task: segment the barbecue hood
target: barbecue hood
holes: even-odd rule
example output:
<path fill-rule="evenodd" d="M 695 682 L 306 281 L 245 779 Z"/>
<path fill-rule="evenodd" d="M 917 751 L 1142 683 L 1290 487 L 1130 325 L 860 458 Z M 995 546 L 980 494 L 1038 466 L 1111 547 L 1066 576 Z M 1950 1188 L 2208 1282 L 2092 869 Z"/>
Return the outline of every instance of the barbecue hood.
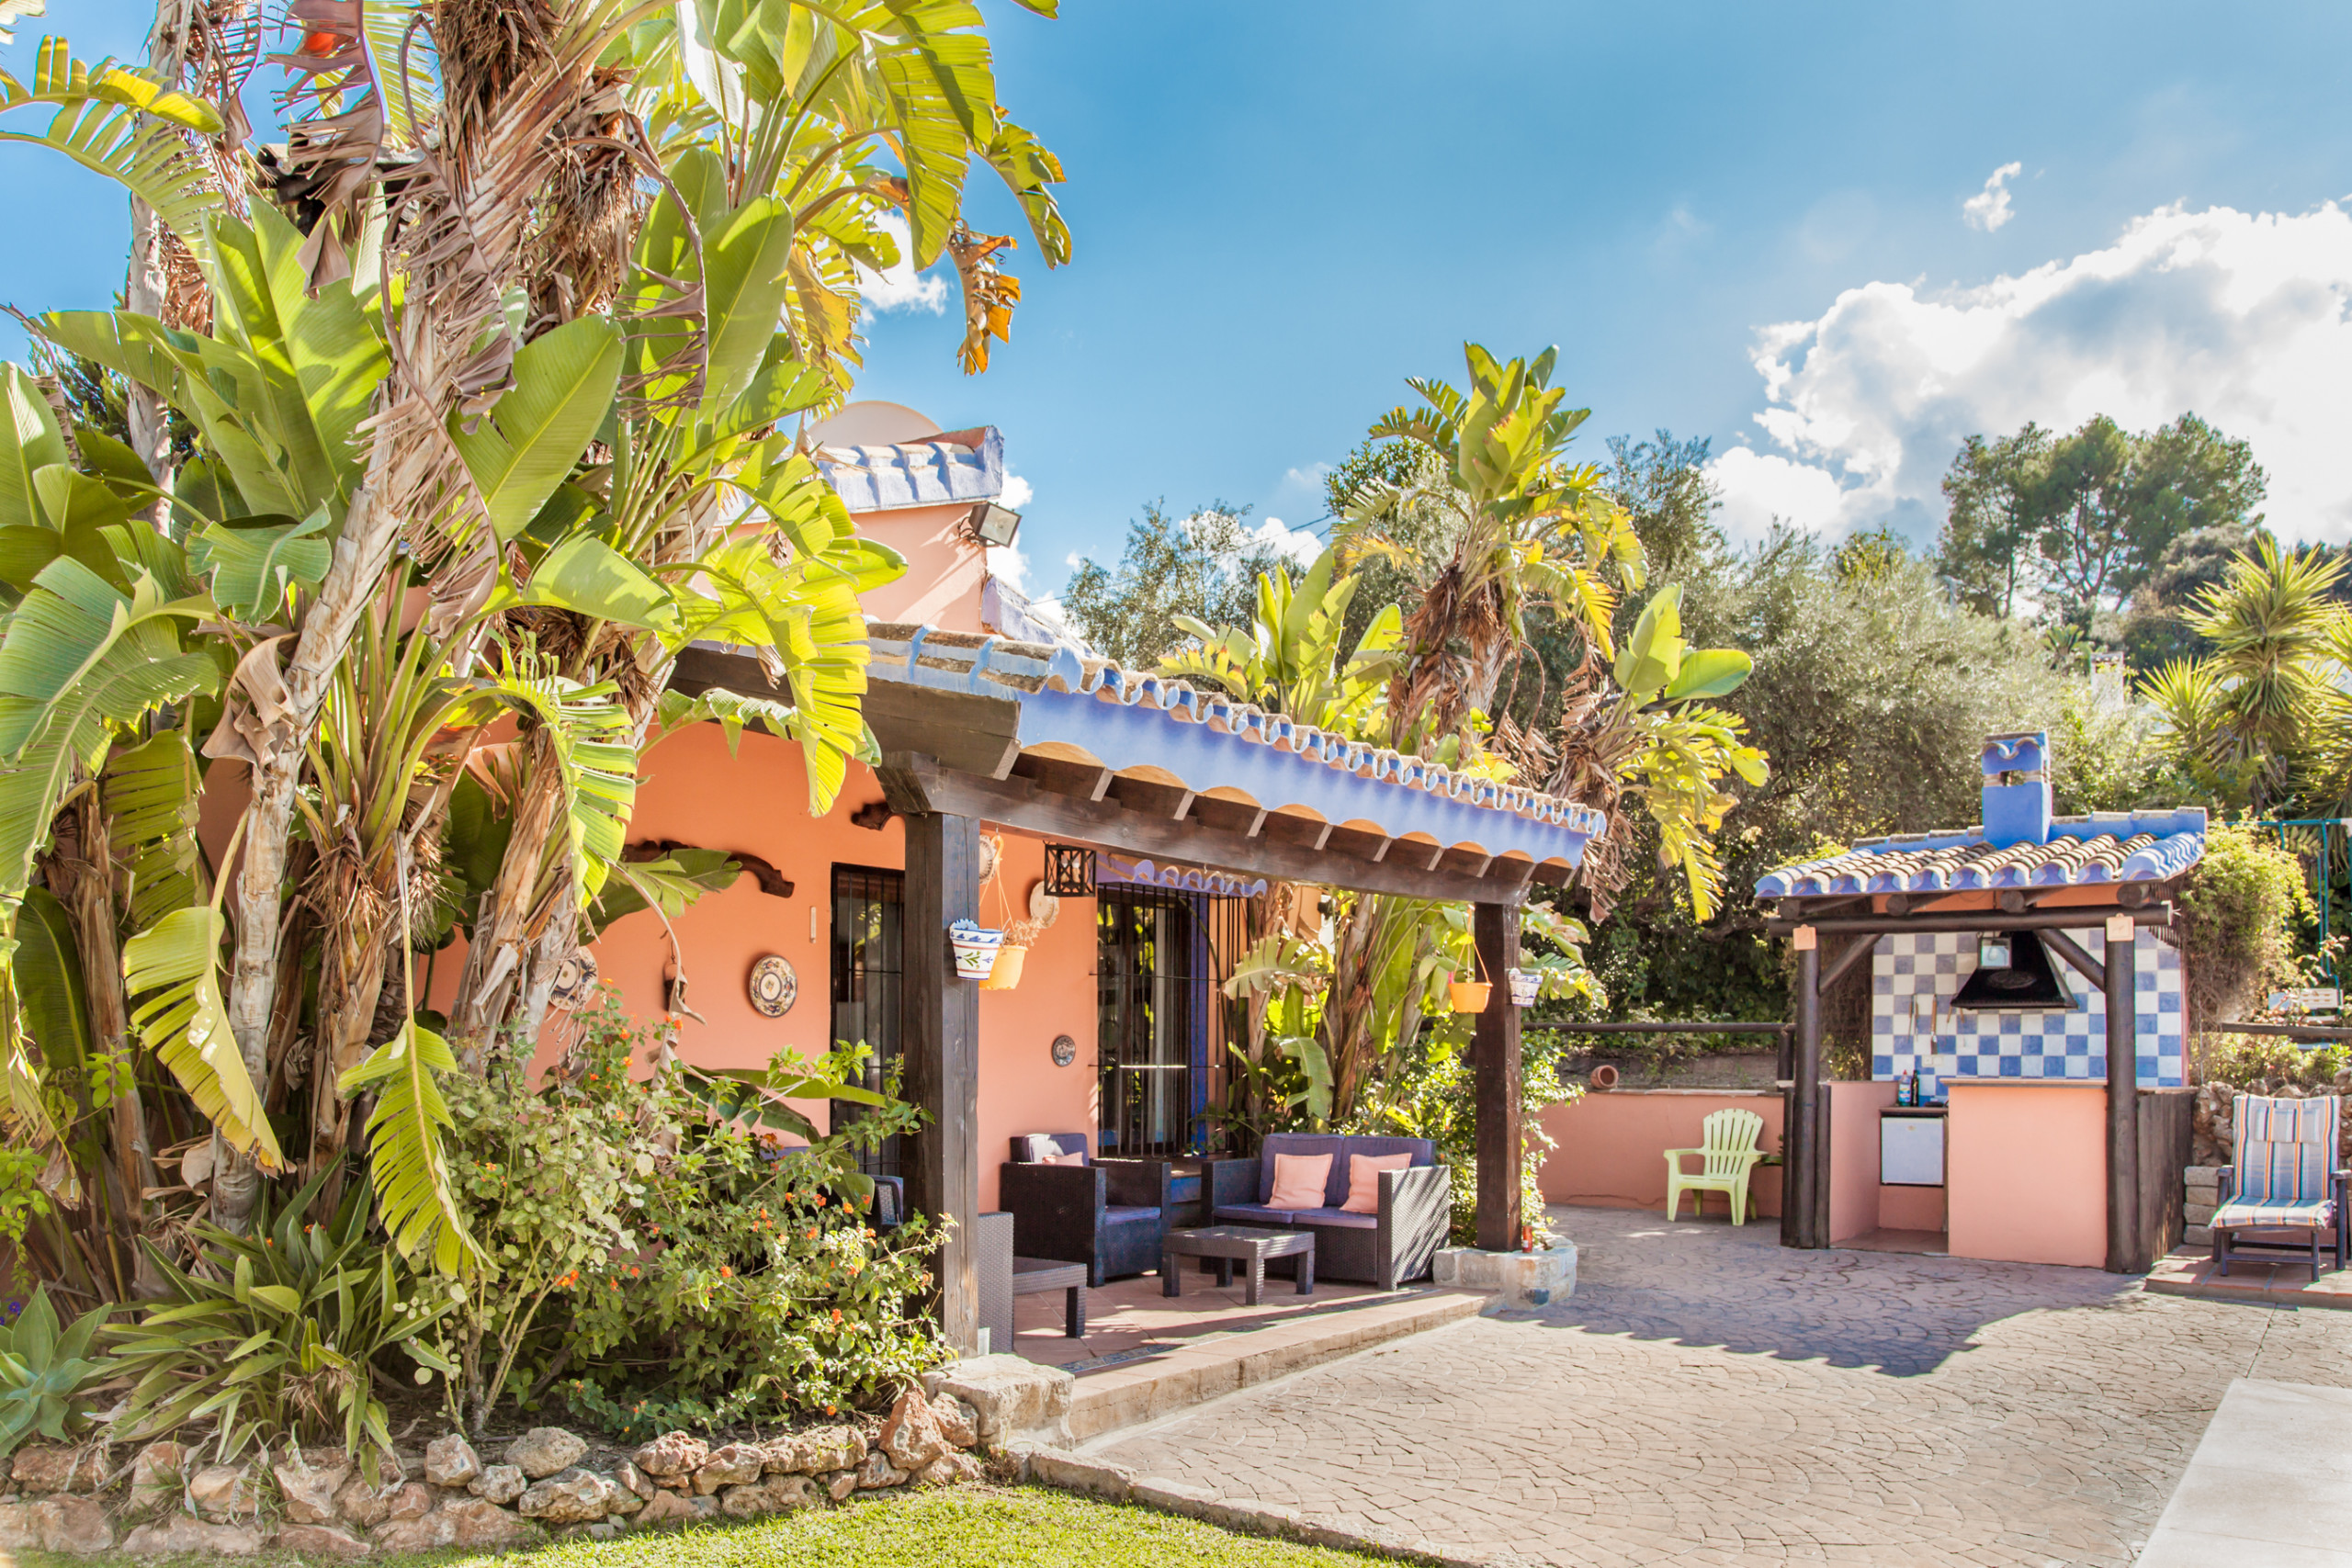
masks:
<path fill-rule="evenodd" d="M 2031 931 L 2017 931 L 1981 938 L 1976 971 L 1962 984 L 1951 1005 L 1956 1009 L 1984 1010 L 2073 1010 L 2075 998 L 2039 936 Z"/>

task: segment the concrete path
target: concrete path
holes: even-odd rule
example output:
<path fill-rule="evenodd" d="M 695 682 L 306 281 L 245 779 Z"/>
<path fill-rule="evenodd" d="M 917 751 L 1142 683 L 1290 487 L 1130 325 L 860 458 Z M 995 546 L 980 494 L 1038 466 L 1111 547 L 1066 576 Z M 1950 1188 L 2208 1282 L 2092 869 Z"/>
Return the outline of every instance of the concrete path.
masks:
<path fill-rule="evenodd" d="M 1805 1254 L 1778 1248 L 1776 1225 L 1682 1221 L 1627 1211 L 1557 1210 L 1555 1222 L 1580 1246 L 1580 1289 L 1557 1308 L 1464 1322 L 1237 1394 L 1090 1446 L 1094 1457 L 1238 1499 L 1290 1507 L 1342 1528 L 1425 1538 L 1449 1553 L 1502 1562 L 1587 1565 L 1823 1562 L 2125 1567 L 2133 1562 L 2233 1380 L 2256 1377 L 2330 1388 L 2352 1384 L 2352 1316 L 2154 1296 L 2098 1271 L 1837 1250 Z"/>
<path fill-rule="evenodd" d="M 2139 1568 L 2352 1568 L 2352 1390 L 2241 1379 L 2232 1383 L 2139 1561 Z"/>

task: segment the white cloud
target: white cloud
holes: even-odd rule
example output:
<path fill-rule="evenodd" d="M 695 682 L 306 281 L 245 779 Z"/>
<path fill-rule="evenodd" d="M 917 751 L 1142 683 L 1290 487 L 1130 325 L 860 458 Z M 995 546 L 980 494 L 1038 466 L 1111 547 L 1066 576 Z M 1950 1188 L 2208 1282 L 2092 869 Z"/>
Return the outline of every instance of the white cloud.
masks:
<path fill-rule="evenodd" d="M 1016 547 L 987 546 L 984 550 L 986 571 L 1024 595 L 1028 592 L 1027 573 L 1031 563 L 1025 554 Z"/>
<path fill-rule="evenodd" d="M 1325 549 L 1325 541 L 1308 529 L 1293 529 L 1277 517 L 1268 516 L 1248 536 L 1250 544 L 1305 565 L 1311 564 Z"/>
<path fill-rule="evenodd" d="M 879 275 L 861 266 L 855 267 L 859 289 L 865 303 L 875 310 L 920 310 L 934 314 L 943 314 L 947 292 L 946 279 L 935 269 L 930 276 L 917 274 L 911 260 L 910 230 L 903 219 L 886 215 L 877 219 L 878 226 L 891 231 L 900 258 L 896 265 Z"/>
<path fill-rule="evenodd" d="M 1003 491 L 997 499 L 999 503 L 1010 510 L 1018 512 L 1025 509 L 1034 497 L 1034 490 L 1030 482 L 1020 475 L 1008 472 Z"/>
<path fill-rule="evenodd" d="M 2247 439 L 2269 474 L 2268 519 L 2285 537 L 2343 539 L 2352 532 L 2352 446 L 2341 435 L 2352 420 L 2352 214 L 2333 203 L 2296 215 L 2165 208 L 2133 220 L 2112 245 L 1975 287 L 1936 292 L 1910 283 L 1873 282 L 1843 292 L 1819 319 L 1764 328 L 1752 355 L 1769 405 L 1755 417 L 1771 449 L 1729 449 L 1712 467 L 1724 491 L 1726 525 L 1750 536 L 1777 513 L 1817 530 L 1891 523 L 1918 540 L 1931 538 L 1943 515 L 1939 479 L 1965 435 L 2007 434 L 2030 420 L 2064 430 L 2103 412 L 2132 430 L 2148 429 L 2193 410 L 2231 436 Z"/>
<path fill-rule="evenodd" d="M 1963 220 L 1970 225 L 1988 232 L 1996 231 L 2013 217 L 2007 182 L 2021 173 L 2021 163 L 2012 162 L 1998 167 L 1987 179 L 1981 192 L 1968 198 L 1962 206 Z"/>

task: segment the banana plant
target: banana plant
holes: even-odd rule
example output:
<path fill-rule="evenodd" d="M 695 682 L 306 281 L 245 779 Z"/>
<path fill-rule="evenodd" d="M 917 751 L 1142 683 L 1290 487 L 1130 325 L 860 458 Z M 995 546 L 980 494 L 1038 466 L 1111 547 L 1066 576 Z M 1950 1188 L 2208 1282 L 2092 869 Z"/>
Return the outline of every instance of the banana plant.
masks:
<path fill-rule="evenodd" d="M 1173 619 L 1195 642 L 1159 661 L 1160 673 L 1216 686 L 1234 697 L 1351 739 L 1383 738 L 1386 689 L 1402 661 L 1401 609 L 1383 605 L 1344 661 L 1337 656 L 1346 616 L 1361 580 L 1353 574 L 1339 575 L 1339 551 L 1327 547 L 1295 584 L 1286 567 L 1259 578 L 1254 622 L 1251 627 L 1217 629 L 1184 614 Z"/>
<path fill-rule="evenodd" d="M 1721 786 L 1731 774 L 1756 787 L 1769 776 L 1765 753 L 1744 741 L 1745 722 L 1713 703 L 1744 684 L 1753 667 L 1748 654 L 1734 649 L 1690 649 L 1681 636 L 1679 585 L 1667 585 L 1647 602 L 1612 666 L 1613 689 L 1603 688 L 1569 727 L 1562 766 L 1575 795 L 1611 811 L 1621 798 L 1632 798 L 1646 810 L 1659 831 L 1661 862 L 1680 869 L 1696 919 L 1713 919 L 1721 891 L 1722 873 L 1713 837 L 1738 799 Z"/>
<path fill-rule="evenodd" d="M 1407 744 L 1465 734 L 1471 713 L 1490 711 L 1501 674 L 1527 640 L 1525 615 L 1530 606 L 1548 604 L 1579 626 L 1594 647 L 1609 653 L 1616 592 L 1612 576 L 1635 588 L 1642 582 L 1642 550 L 1628 513 L 1607 491 L 1598 467 L 1567 463 L 1567 445 L 1590 411 L 1566 409 L 1564 389 L 1549 385 L 1557 350 L 1505 363 L 1476 344 L 1464 344 L 1467 391 L 1435 379 L 1408 378 L 1422 405 L 1396 407 L 1372 425 L 1371 435 L 1407 442 L 1430 457 L 1412 480 L 1363 486 L 1333 536 L 1341 547 L 1405 557 L 1408 514 L 1435 511 L 1453 547 L 1421 601 L 1404 620 L 1405 647 L 1388 705 Z"/>

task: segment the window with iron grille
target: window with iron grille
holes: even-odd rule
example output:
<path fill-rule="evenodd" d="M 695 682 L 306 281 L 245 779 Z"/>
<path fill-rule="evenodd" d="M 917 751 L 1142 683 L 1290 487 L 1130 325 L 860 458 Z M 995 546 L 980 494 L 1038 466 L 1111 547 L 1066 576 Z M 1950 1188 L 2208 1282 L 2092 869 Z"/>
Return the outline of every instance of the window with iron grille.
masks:
<path fill-rule="evenodd" d="M 873 1052 L 866 1064 L 866 1089 L 882 1090 L 886 1070 L 899 1058 L 903 961 L 904 874 L 900 871 L 837 864 L 832 869 L 831 982 L 832 1039 L 865 1043 Z M 869 1176 L 902 1175 L 903 1140 L 894 1135 L 877 1150 L 861 1156 L 861 1169 Z M 836 1101 L 833 1114 L 844 1118 L 860 1113 L 858 1107 Z"/>
<path fill-rule="evenodd" d="M 1105 1156 L 1170 1156 L 1201 1151 L 1205 1145 L 1207 1105 L 1214 1079 L 1226 1061 L 1239 1007 L 1221 991 L 1243 943 L 1242 901 L 1142 886 L 1105 884 L 1098 892 L 1098 1048 L 1102 1114 L 1098 1145 Z"/>

